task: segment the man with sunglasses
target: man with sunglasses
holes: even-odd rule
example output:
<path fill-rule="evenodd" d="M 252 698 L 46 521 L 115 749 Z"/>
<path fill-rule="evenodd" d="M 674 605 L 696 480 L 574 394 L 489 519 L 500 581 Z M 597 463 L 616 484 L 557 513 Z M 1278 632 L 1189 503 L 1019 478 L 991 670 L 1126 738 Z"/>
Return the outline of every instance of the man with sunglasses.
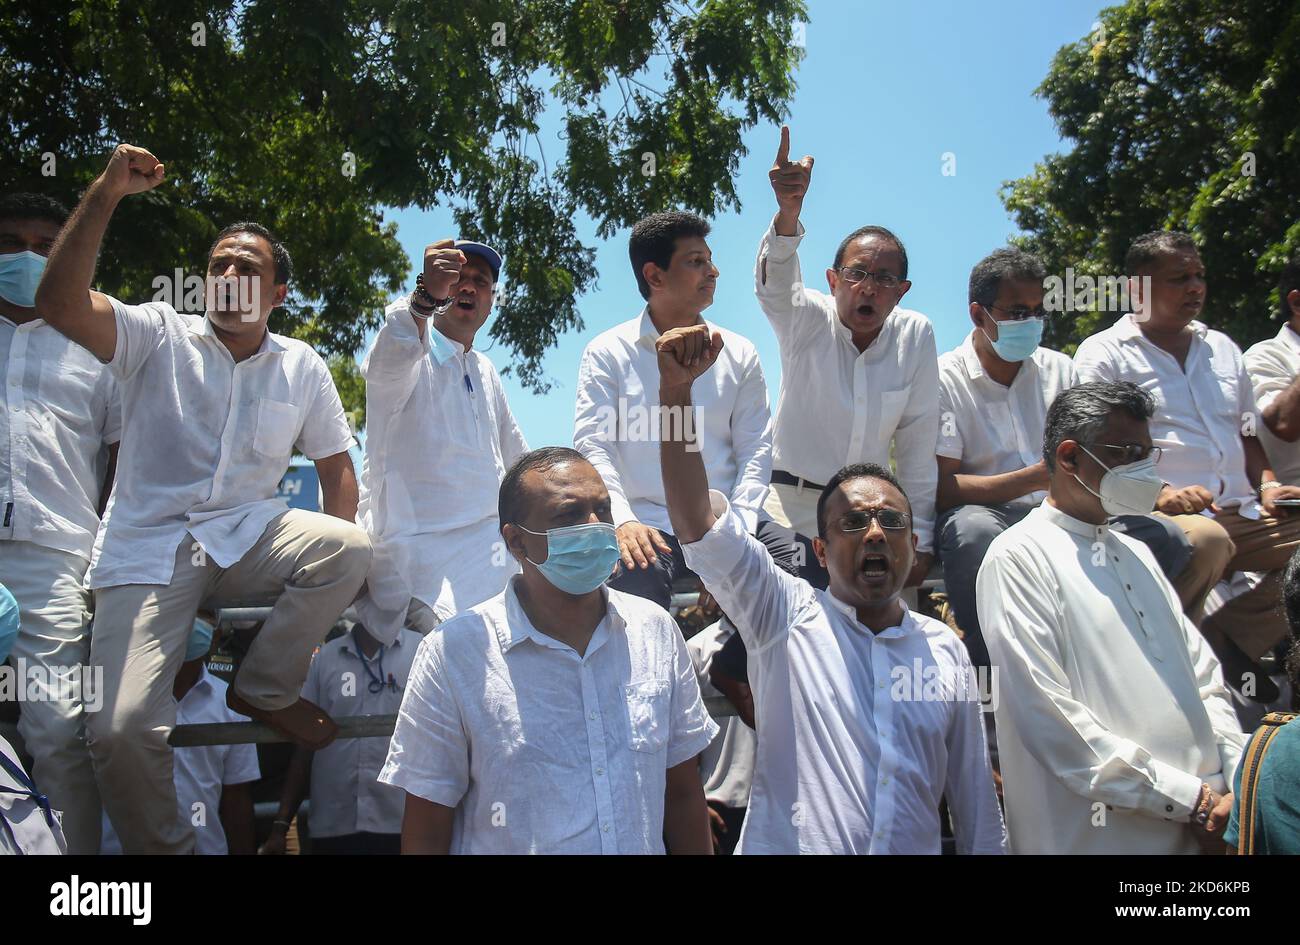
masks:
<path fill-rule="evenodd" d="M 1116 505 L 1152 507 L 1164 484 L 1153 468 L 1149 422 L 1156 407 L 1152 397 L 1133 383 L 1087 383 L 1060 393 L 1047 412 L 1042 453 L 1048 476 L 1048 498 L 993 541 L 977 577 L 978 610 L 997 677 L 994 702 L 1009 840 L 1013 853 L 1179 854 L 1223 849 L 1221 837 L 1232 805 L 1230 784 L 1245 741 L 1215 657 L 1181 609 L 1180 601 L 1145 545 L 1107 525 Z M 1146 457 L 1120 472 L 1101 460 L 1106 443 Z"/>
<path fill-rule="evenodd" d="M 1044 499 L 1048 473 L 1040 452 L 1046 410 L 1057 395 L 1077 382 L 1070 357 L 1039 345 L 1046 316 L 1044 308 L 1044 267 L 1036 257 L 1017 249 L 1003 248 L 984 258 L 971 271 L 968 296 L 973 331 L 959 348 L 940 357 L 940 417 L 938 445 L 938 551 L 944 564 L 945 590 L 975 666 L 990 665 L 978 619 L 975 595 L 976 574 L 990 542 Z M 1174 522 L 1131 511 L 1112 519 L 1110 525 L 1146 543 L 1179 592 L 1189 616 L 1195 613 L 1221 574 L 1227 558 L 1227 543 L 1210 546 L 1209 553 L 1193 555 L 1189 541 Z M 1138 459 L 1102 446 L 1105 461 L 1119 466 Z"/>
<path fill-rule="evenodd" d="M 368 427 L 357 520 L 368 531 L 374 553 L 365 591 L 356 604 L 358 615 L 380 643 L 392 644 L 404 623 L 424 634 L 444 620 L 499 593 L 517 567 L 501 545 L 496 521 L 496 490 L 508 467 L 527 450 L 493 363 L 472 345 L 491 313 L 502 264 L 500 253 L 479 241 L 443 239 L 428 246 L 414 292 L 388 305 L 384 322 L 361 367 L 366 384 Z"/>
<path fill-rule="evenodd" d="M 1109 328 L 1084 340 L 1074 357 L 1079 380 L 1130 380 L 1155 395 L 1157 407 L 1151 423 L 1153 441 L 1166 449 L 1159 473 L 1169 486 L 1157 497 L 1156 510 L 1172 516 L 1196 546 L 1212 541 L 1229 543 L 1227 571 L 1258 572 L 1259 582 L 1206 617 L 1200 629 L 1223 663 L 1227 681 L 1245 696 L 1268 704 L 1279 692 L 1257 661 L 1290 634 L 1278 605 L 1281 572 L 1300 543 L 1300 516 L 1293 516 L 1285 504 L 1300 498 L 1300 487 L 1280 484 L 1258 436 L 1262 423 L 1242 352 L 1232 339 L 1197 320 L 1206 301 L 1205 269 L 1193 238 L 1180 232 L 1153 232 L 1137 238 L 1128 250 L 1125 266 L 1136 311 L 1122 316 Z"/>
<path fill-rule="evenodd" d="M 769 175 L 779 209 L 761 242 L 755 268 L 756 296 L 776 335 L 781 352 L 782 380 L 774 424 L 771 487 L 764 508 L 775 524 L 791 531 L 804 549 L 804 577 L 825 589 L 829 576 L 807 552 L 818 527 L 816 507 L 825 482 L 843 465 L 870 462 L 889 467 L 891 460 L 914 507 L 918 552 L 906 586 L 920 585 L 932 563 L 936 470 L 933 453 L 938 423 L 938 369 L 933 327 L 923 314 L 896 307 L 910 287 L 906 251 L 900 239 L 882 226 L 864 226 L 847 235 L 837 249 L 832 266 L 825 271 L 829 295 L 804 284 L 798 253 L 805 232 L 799 218 L 813 169 L 813 157 L 790 161 L 789 129 L 783 127 L 777 156 Z"/>
<path fill-rule="evenodd" d="M 661 438 L 662 475 L 672 524 L 689 564 L 735 623 L 746 644 L 759 743 L 749 805 L 737 853 L 940 853 L 940 800 L 946 797 L 959 853 L 1002 853 L 1005 835 L 994 789 L 978 695 L 969 659 L 958 637 L 942 623 L 909 610 L 900 597 L 917 553 L 912 508 L 897 479 L 880 465 L 855 463 L 829 476 L 817 502 L 818 535 L 812 549 L 829 576 L 829 590 L 820 590 L 782 570 L 721 492 L 709 489 L 705 467 L 689 436 Z M 661 403 L 690 409 L 693 383 L 716 362 L 724 341 L 704 325 L 665 332 L 657 341 Z"/>

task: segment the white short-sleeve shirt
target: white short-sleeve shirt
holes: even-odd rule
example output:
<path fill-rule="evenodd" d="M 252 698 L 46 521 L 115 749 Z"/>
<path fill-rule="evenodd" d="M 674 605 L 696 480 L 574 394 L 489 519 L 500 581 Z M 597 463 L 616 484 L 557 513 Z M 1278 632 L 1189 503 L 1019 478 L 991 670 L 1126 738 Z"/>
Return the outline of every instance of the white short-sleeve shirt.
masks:
<path fill-rule="evenodd" d="M 0 540 L 19 540 L 74 554 L 88 561 L 99 525 L 98 506 L 106 470 L 107 447 L 121 439 L 121 409 L 117 384 L 110 371 L 91 354 L 40 319 L 19 325 L 0 315 Z"/>
<path fill-rule="evenodd" d="M 177 546 L 188 531 L 218 566 L 231 567 L 255 544 L 271 520 L 288 508 L 275 492 L 295 450 L 315 461 L 348 450 L 354 443 L 330 371 L 321 357 L 306 343 L 267 332 L 258 353 L 237 364 L 214 333 L 208 319 L 180 313 L 161 301 L 129 306 L 110 298 L 117 321 L 117 347 L 109 366 L 121 386 L 123 431 L 114 493 L 95 547 L 87 583 L 94 588 L 130 583 L 165 584 L 171 579 Z"/>
<path fill-rule="evenodd" d="M 421 642 L 380 780 L 435 803 L 455 808 L 452 853 L 662 854 L 666 770 L 701 754 L 719 730 L 704 708 L 687 648 L 673 619 L 656 604 L 607 588 L 607 611 L 583 654 L 533 628 L 515 594 L 516 576 L 503 593 L 442 625 Z"/>
<path fill-rule="evenodd" d="M 1262 412 L 1300 375 L 1300 336 L 1288 325 L 1283 325 L 1276 337 L 1259 342 L 1245 352 L 1244 361 L 1252 383 L 1258 409 Z M 1300 442 L 1287 442 L 1276 436 L 1260 418 L 1258 429 L 1260 438 L 1278 481 L 1288 485 L 1300 485 Z"/>

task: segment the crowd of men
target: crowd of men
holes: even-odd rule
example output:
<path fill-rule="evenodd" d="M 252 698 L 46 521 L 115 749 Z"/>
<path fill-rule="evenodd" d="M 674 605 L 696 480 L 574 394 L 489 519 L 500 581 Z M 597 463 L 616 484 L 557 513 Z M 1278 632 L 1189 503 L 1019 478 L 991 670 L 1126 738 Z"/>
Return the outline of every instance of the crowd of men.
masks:
<path fill-rule="evenodd" d="M 165 184 L 165 166 L 146 149 L 121 144 L 72 213 L 41 194 L 0 197 L 0 660 L 38 679 L 20 706 L 20 751 L 0 739 L 0 850 L 251 853 L 257 757 L 246 745 L 170 747 L 176 724 L 256 719 L 297 744 L 264 853 L 281 853 L 305 796 L 315 852 L 630 853 L 938 853 L 948 841 L 957 853 L 1225 852 L 1245 837 L 1272 852 L 1300 851 L 1300 724 L 1273 741 L 1248 824 L 1238 822 L 1243 759 L 1254 710 L 1284 697 L 1269 669 L 1286 656 L 1300 605 L 1300 319 L 1300 255 L 1281 272 L 1279 335 L 1246 351 L 1201 321 L 1208 278 L 1191 236 L 1159 231 L 1134 240 L 1124 266 L 1129 306 L 1070 357 L 1041 346 L 1047 311 L 1043 263 L 1021 249 L 996 249 L 971 269 L 966 340 L 940 357 L 929 318 L 899 305 L 911 286 L 903 240 L 875 224 L 845 235 L 817 290 L 798 257 L 814 159 L 791 160 L 785 128 L 770 176 L 778 211 L 758 244 L 754 293 L 778 340 L 783 374 L 774 415 L 755 345 L 704 318 L 717 286 L 707 222 L 687 212 L 654 213 L 632 228 L 628 255 L 644 303 L 634 317 L 590 340 L 579 367 L 573 445 L 528 449 L 494 367 L 474 344 L 491 311 L 504 260 L 483 242 L 443 239 L 429 245 L 413 290 L 390 305 L 363 362 L 368 426 L 359 478 L 348 452 L 356 446 L 327 364 L 310 346 L 267 330 L 293 279 L 290 252 L 267 228 L 245 221 L 222 228 L 208 253 L 205 315 L 182 314 L 164 300 L 129 304 L 93 290 L 96 259 L 118 202 Z M 271 603 L 229 686 L 205 669 L 217 608 Z M 322 512 L 288 509 L 275 490 L 295 453 L 317 466 Z M 687 579 L 715 620 L 688 639 L 666 608 Z M 339 738 L 338 716 L 398 714 L 392 738 Z M 948 622 L 921 613 L 916 590 L 935 574 L 941 563 Z M 734 707 L 715 723 L 701 692 Z M 346 609 L 351 629 L 324 642 Z"/>

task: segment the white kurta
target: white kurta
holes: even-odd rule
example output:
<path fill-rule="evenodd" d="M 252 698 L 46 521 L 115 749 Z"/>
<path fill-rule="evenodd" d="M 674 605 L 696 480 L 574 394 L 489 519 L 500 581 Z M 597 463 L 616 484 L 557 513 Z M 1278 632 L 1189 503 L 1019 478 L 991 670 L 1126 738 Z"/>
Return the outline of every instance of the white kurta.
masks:
<path fill-rule="evenodd" d="M 977 576 L 977 608 L 993 663 L 997 731 L 1009 841 L 1013 853 L 1195 853 L 1199 849 L 1187 824 L 1204 781 L 1221 793 L 1227 790 L 1246 741 L 1223 686 L 1219 664 L 1193 625 L 1183 616 L 1178 598 L 1146 547 L 1128 536 L 1072 518 L 1046 501 L 993 541 Z"/>

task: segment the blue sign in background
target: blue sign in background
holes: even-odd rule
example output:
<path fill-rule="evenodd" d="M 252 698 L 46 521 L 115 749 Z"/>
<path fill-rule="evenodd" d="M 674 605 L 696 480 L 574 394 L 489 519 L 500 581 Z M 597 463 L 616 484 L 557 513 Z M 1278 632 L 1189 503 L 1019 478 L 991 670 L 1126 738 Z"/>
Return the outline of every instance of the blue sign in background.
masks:
<path fill-rule="evenodd" d="M 308 464 L 303 466 L 290 467 L 277 488 L 277 495 L 285 500 L 291 508 L 313 511 L 320 511 L 319 494 L 319 478 L 314 465 Z"/>

